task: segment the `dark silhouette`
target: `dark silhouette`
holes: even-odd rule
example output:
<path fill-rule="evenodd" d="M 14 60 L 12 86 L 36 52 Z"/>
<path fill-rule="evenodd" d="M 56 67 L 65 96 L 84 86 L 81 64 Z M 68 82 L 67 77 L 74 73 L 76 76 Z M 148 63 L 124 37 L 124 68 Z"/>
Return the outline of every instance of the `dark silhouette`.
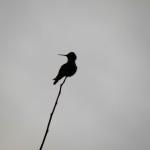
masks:
<path fill-rule="evenodd" d="M 58 55 L 66 56 L 68 58 L 68 62 L 61 67 L 57 76 L 52 80 L 56 80 L 54 82 L 55 85 L 61 78 L 65 77 L 64 81 L 63 81 L 61 85 L 60 83 L 60 87 L 59 92 L 54 105 L 52 112 L 51 111 L 50 116 L 47 126 L 42 142 L 40 146 L 40 149 L 38 150 L 42 150 L 43 146 L 47 136 L 49 129 L 50 124 L 55 110 L 56 106 L 58 102 L 59 96 L 60 96 L 62 87 L 65 82 L 67 78 L 68 77 L 69 77 L 75 74 L 75 73 L 77 69 L 77 67 L 75 63 L 76 57 L 75 53 L 71 52 L 69 54 L 65 55 L 60 54 Z"/>
<path fill-rule="evenodd" d="M 69 54 L 65 55 L 60 54 L 58 55 L 65 56 L 68 58 L 68 62 L 66 64 L 62 65 L 58 73 L 58 75 L 52 80 L 55 80 L 53 84 L 55 84 L 61 79 L 66 76 L 67 77 L 69 77 L 75 74 L 77 70 L 77 67 L 75 61 L 77 57 L 76 56 L 74 52 L 70 52 Z"/>

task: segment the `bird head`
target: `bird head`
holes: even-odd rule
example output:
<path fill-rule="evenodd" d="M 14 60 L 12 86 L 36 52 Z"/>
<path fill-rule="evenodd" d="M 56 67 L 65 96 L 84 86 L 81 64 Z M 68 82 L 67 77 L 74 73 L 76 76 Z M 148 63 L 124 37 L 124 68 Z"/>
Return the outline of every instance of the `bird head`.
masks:
<path fill-rule="evenodd" d="M 61 54 L 59 54 L 57 55 L 65 56 L 69 59 L 67 60 L 76 60 L 77 57 L 75 53 L 73 52 L 71 52 L 65 55 Z"/>

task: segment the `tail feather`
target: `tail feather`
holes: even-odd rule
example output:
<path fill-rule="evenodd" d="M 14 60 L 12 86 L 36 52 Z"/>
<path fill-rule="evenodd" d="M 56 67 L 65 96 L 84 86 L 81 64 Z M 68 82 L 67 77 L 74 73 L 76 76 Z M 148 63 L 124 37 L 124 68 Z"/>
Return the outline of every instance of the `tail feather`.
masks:
<path fill-rule="evenodd" d="M 59 74 L 52 80 L 55 80 L 53 84 L 54 85 L 61 79 L 65 76 L 63 75 L 59 75 Z"/>
<path fill-rule="evenodd" d="M 58 79 L 54 79 L 56 78 L 52 79 L 55 80 L 53 84 L 54 86 L 58 81 Z"/>

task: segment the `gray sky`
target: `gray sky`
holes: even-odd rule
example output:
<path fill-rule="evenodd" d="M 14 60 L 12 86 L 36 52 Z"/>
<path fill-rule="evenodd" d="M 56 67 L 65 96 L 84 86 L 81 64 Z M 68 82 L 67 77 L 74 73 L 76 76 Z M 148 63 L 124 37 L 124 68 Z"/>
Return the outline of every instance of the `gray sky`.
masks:
<path fill-rule="evenodd" d="M 78 0 L 74 1 L 42 0 L 0 0 L 0 7 L 0 84 L 0 150 L 35 150 L 39 149 L 46 127 L 50 112 L 51 112 L 59 89 L 60 82 L 53 87 L 52 80 L 57 73 L 60 66 L 66 62 L 66 58 L 58 56 L 59 53 L 65 54 L 73 50 L 78 56 L 77 62 L 78 72 L 72 78 L 68 78 L 63 88 L 52 122 L 43 150 L 78 150 L 150 150 L 150 91 L 149 93 L 150 86 L 150 58 L 150 1 L 128 0 L 124 1 L 110 0 Z"/>

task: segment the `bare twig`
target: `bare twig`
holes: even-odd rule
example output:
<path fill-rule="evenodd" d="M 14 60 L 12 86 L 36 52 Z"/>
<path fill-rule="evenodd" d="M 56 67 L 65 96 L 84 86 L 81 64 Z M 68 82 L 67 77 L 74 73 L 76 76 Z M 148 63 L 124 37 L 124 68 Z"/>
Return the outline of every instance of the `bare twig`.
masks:
<path fill-rule="evenodd" d="M 55 103 L 52 111 L 50 115 L 50 116 L 47 126 L 45 134 L 42 142 L 39 150 L 42 150 L 44 143 L 48 133 L 50 124 L 55 110 L 56 106 L 58 102 L 59 96 L 60 96 L 62 87 L 65 82 L 67 77 L 65 77 L 65 78 L 61 85 L 60 86 L 59 92 Z"/>

